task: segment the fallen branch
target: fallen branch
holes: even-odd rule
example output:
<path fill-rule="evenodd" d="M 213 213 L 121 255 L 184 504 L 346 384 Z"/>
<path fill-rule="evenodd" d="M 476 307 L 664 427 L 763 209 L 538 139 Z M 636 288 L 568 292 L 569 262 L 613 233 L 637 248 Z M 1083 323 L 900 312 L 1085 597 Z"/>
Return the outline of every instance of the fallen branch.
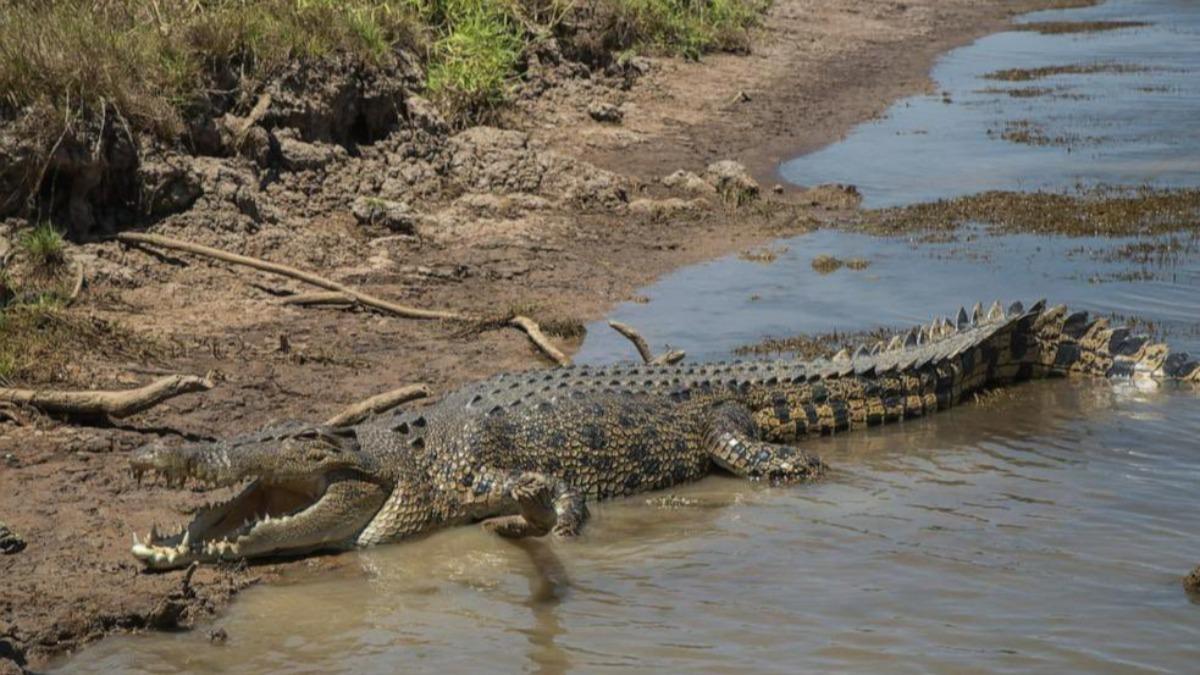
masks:
<path fill-rule="evenodd" d="M 208 390 L 215 386 L 211 377 L 175 375 L 162 378 L 141 388 L 123 391 L 60 391 L 11 388 L 0 388 L 0 400 L 18 404 L 28 405 L 45 411 L 82 415 L 105 415 L 112 418 L 123 418 L 148 409 L 166 400 L 188 393 Z"/>
<path fill-rule="evenodd" d="M 182 251 L 256 269 L 291 278 L 332 291 L 328 293 L 303 294 L 283 300 L 284 304 L 307 306 L 335 304 L 358 304 L 398 316 L 410 318 L 470 321 L 472 317 L 454 312 L 413 308 L 392 303 L 323 277 L 288 266 L 158 235 L 125 232 L 116 234 L 116 239 L 129 244 L 140 244 Z M 536 322 L 524 315 L 510 318 L 507 323 L 524 331 L 539 350 L 560 366 L 571 365 L 571 360 L 549 342 Z"/>
<path fill-rule="evenodd" d="M 667 365 L 677 363 L 685 357 L 685 352 L 678 350 L 671 350 L 655 357 L 651 351 L 647 342 L 637 330 L 626 324 L 611 319 L 608 325 L 633 343 L 644 363 L 650 365 Z"/>
<path fill-rule="evenodd" d="M 525 332 L 533 343 L 548 357 L 560 366 L 568 366 L 572 364 L 572 360 L 555 347 L 542 332 L 538 324 L 528 317 L 517 315 L 508 320 L 509 325 L 519 328 Z"/>
<path fill-rule="evenodd" d="M 338 414 L 328 419 L 325 424 L 329 426 L 339 427 L 352 425 L 361 421 L 370 415 L 380 413 L 390 409 L 402 403 L 430 396 L 430 390 L 424 383 L 402 387 L 382 394 L 374 396 L 348 407 Z"/>
<path fill-rule="evenodd" d="M 288 266 L 196 244 L 155 235 L 123 232 L 116 235 L 117 240 L 127 243 L 144 244 L 162 248 L 182 251 L 295 279 L 349 296 L 358 302 L 384 312 L 408 318 L 425 319 L 468 320 L 466 316 L 453 312 L 413 308 L 393 303 L 359 291 L 329 279 Z"/>

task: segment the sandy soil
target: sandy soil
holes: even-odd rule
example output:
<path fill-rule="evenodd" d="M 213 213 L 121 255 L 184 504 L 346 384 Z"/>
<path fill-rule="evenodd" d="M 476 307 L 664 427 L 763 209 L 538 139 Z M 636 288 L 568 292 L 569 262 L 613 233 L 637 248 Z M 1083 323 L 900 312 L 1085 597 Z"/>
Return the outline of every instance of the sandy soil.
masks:
<path fill-rule="evenodd" d="M 349 158 L 325 146 L 283 140 L 283 151 L 294 169 L 265 187 L 246 167 L 197 161 L 191 169 L 205 194 L 187 211 L 156 222 L 151 231 L 301 266 L 401 303 L 488 315 L 533 303 L 538 319 L 592 320 L 670 269 L 804 230 L 855 202 L 838 189 L 771 192 L 778 160 L 835 140 L 853 125 L 881 112 L 896 97 L 929 87 L 926 72 L 937 53 L 999 27 L 1016 11 L 1058 3 L 1046 1 L 911 0 L 904 3 L 849 0 L 777 0 L 752 55 L 711 57 L 698 64 L 666 59 L 638 62 L 646 72 L 627 86 L 610 78 L 564 78 L 520 103 L 504 124 L 517 130 L 474 129 L 444 141 L 422 133 L 405 134 Z M 23 550 L 0 557 L 0 668 L 38 667 L 112 631 L 195 626 L 219 610 L 238 589 L 288 570 L 328 565 L 328 558 L 250 567 L 201 569 L 186 583 L 183 573 L 143 574 L 128 552 L 132 532 L 180 520 L 206 496 L 154 486 L 138 487 L 126 469 L 125 453 L 160 436 L 228 436 L 283 418 L 324 419 L 349 403 L 403 384 L 426 381 L 438 392 L 502 370 L 548 367 L 521 334 L 509 329 L 467 334 L 446 324 L 396 319 L 357 311 L 281 306 L 278 294 L 311 290 L 289 281 L 171 253 L 156 253 L 108 242 L 81 246 L 72 253 L 89 267 L 89 283 L 71 313 L 118 323 L 152 345 L 133 358 L 119 349 L 85 351 L 59 374 L 59 385 L 124 389 L 165 373 L 218 373 L 222 383 L 210 392 L 186 396 L 127 420 L 99 426 L 69 425 L 19 409 L 17 423 L 0 416 L 0 520 L 27 543 Z M 700 176 L 664 185 L 660 179 L 680 169 L 702 175 L 709 161 L 738 159 L 765 185 L 760 198 L 735 209 Z M 620 107 L 622 123 L 594 121 L 587 110 L 600 101 Z M 392 181 L 404 182 L 406 204 L 390 198 Z M 569 350 L 577 338 L 559 340 Z"/>

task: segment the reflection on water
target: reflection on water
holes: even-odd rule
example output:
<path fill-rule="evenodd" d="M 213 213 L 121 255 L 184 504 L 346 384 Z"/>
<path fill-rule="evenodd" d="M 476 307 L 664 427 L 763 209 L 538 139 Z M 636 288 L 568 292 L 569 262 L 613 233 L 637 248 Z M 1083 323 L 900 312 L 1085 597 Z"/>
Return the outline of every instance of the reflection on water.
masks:
<path fill-rule="evenodd" d="M 1152 23 L 1147 27 L 1067 35 L 1045 35 L 1029 31 L 1013 31 L 987 37 L 942 57 L 932 72 L 938 93 L 907 99 L 893 106 L 884 119 L 859 127 L 841 142 L 784 164 L 780 172 L 787 181 L 804 185 L 838 182 L 858 185 L 868 208 L 927 201 L 991 190 L 1069 189 L 1081 184 L 1193 186 L 1200 182 L 1200 126 L 1194 122 L 1200 109 L 1200 4 L 1192 0 L 1114 0 L 1092 8 L 1031 14 L 1026 21 L 1136 20 Z M 1011 83 L 983 77 L 1000 69 L 1100 64 L 1136 67 L 1131 72 L 1069 73 Z"/>
<path fill-rule="evenodd" d="M 507 542 L 468 527 L 341 557 L 355 573 L 249 590 L 218 623 L 230 636 L 225 645 L 210 645 L 202 632 L 107 639 L 62 665 L 62 672 L 536 672 L 647 670 L 725 672 L 1013 672 L 1191 672 L 1200 658 L 1200 610 L 1181 592 L 1179 577 L 1199 560 L 1200 394 L 1168 386 L 1152 390 L 1103 382 L 1033 382 L 986 404 L 808 444 L 835 468 L 828 481 L 771 490 L 721 476 L 678 489 L 671 500 L 632 499 L 593 506 L 594 518 L 580 541 Z M 990 235 L 969 230 L 941 243 L 823 231 L 791 239 L 789 251 L 769 266 L 730 258 L 680 271 L 645 291 L 650 304 L 620 306 L 614 317 L 638 327 L 653 343 L 684 347 L 692 359 L 726 357 L 732 348 L 766 336 L 913 324 L 977 300 L 1047 298 L 1098 312 L 1139 315 L 1162 325 L 1177 348 L 1200 350 L 1200 258 L 1194 237 L 1105 240 Z M 1029 64 L 1062 59 L 1046 50 L 1142 38 L 1120 35 L 1046 37 L 1023 34 L 995 39 L 1027 43 Z M 605 362 L 633 356 L 627 341 L 599 324 L 591 326 L 579 361 Z M 1192 4 L 1154 0 L 1137 17 L 1159 22 L 1159 31 L 1190 31 L 1188 20 L 1162 21 L 1164 7 L 1191 17 Z M 816 274 L 808 262 L 819 254 L 870 259 L 867 270 Z M 881 146 L 871 165 L 907 172 L 905 146 Z M 953 108 L 972 109 L 970 95 L 955 88 Z M 963 67 L 961 53 L 942 64 L 939 77 Z M 980 71 L 1025 64 L 1006 62 L 966 64 Z M 977 155 L 992 157 L 1001 143 L 990 141 Z M 1183 139 L 1197 131 L 1191 124 L 1173 128 Z M 1132 261 L 1118 251 L 1151 251 Z M 869 199 L 888 198 L 867 182 Z M 1056 180 L 1075 175 L 1060 163 Z M 1006 181 L 981 170 L 975 179 Z M 1147 181 L 1176 174 L 1145 173 Z M 918 187 L 939 183 L 926 175 Z"/>

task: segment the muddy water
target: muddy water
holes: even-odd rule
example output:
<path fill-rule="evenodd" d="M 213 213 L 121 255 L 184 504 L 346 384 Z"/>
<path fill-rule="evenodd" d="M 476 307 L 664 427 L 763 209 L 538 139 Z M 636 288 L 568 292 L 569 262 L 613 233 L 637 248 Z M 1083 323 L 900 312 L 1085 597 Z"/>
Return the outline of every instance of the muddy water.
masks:
<path fill-rule="evenodd" d="M 849 672 L 1193 672 L 1200 659 L 1200 605 L 1183 594 L 1178 578 L 1200 560 L 1200 392 L 1061 380 L 1024 385 L 1006 397 L 910 423 L 810 443 L 836 470 L 829 480 L 808 486 L 767 490 L 720 476 L 677 490 L 671 499 L 640 498 L 598 505 L 580 541 L 512 544 L 467 527 L 417 542 L 342 556 L 338 574 L 296 572 L 294 583 L 249 590 L 216 625 L 230 636 L 223 645 L 210 644 L 204 632 L 110 638 L 61 665 L 62 672 L 608 672 L 628 670 L 775 672 L 822 670 Z M 645 291 L 651 302 L 620 306 L 614 316 L 637 326 L 658 348 L 667 343 L 684 348 L 692 359 L 727 357 L 733 347 L 773 335 L 907 325 L 979 300 L 1049 297 L 1100 313 L 1134 314 L 1153 321 L 1177 347 L 1200 352 L 1200 240 L 1191 235 L 1117 240 L 1047 238 L 966 230 L 943 242 L 822 231 L 778 243 L 779 258 L 769 266 L 732 257 L 680 271 Z M 599 323 L 591 327 L 580 361 L 603 362 L 630 357 L 630 345 Z M 808 263 L 819 253 L 872 261 L 867 269 L 818 274 Z M 867 190 L 868 198 L 896 202 L 928 196 L 882 177 Z M 1021 36 L 1044 50 L 1117 36 Z M 874 164 L 903 164 L 906 151 L 889 146 Z M 1145 2 L 1151 8 L 1191 9 L 1182 3 Z M 1195 170 L 1169 179 L 1198 185 Z M 1144 171 L 1134 183 L 1159 179 L 1165 174 Z M 977 154 L 1008 146 L 990 139 Z M 979 62 L 980 70 L 1012 66 Z"/>
<path fill-rule="evenodd" d="M 942 58 L 932 72 L 937 93 L 907 99 L 893 106 L 881 120 L 860 126 L 842 142 L 784 164 L 780 173 L 791 182 L 807 185 L 836 182 L 858 185 L 869 208 L 964 195 L 990 189 L 1028 190 L 1072 188 L 1078 184 L 1194 185 L 1200 172 L 1200 125 L 1195 123 L 1200 106 L 1200 4 L 1190 0 L 1112 0 L 1092 8 L 1026 14 L 1022 22 L 1069 21 L 1149 21 L 1149 26 L 1099 32 L 1045 35 L 1025 30 L 992 35 Z M 1065 67 L 1102 68 L 1098 73 L 1064 72 L 1022 81 L 988 79 L 987 74 L 1007 70 Z"/>

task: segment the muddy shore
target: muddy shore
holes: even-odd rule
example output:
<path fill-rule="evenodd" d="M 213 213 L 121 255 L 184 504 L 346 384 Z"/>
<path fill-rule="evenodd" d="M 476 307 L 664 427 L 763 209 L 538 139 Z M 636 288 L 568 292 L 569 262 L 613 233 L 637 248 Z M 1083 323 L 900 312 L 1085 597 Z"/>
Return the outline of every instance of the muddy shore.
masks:
<path fill-rule="evenodd" d="M 861 3 L 852 1 L 778 0 L 748 56 L 718 55 L 693 63 L 668 58 L 639 61 L 637 78 L 562 75 L 537 94 L 523 97 L 498 125 L 448 134 L 434 114 L 412 105 L 413 126 L 351 156 L 332 144 L 281 135 L 273 141 L 287 168 L 271 182 L 258 179 L 250 156 L 241 164 L 198 158 L 185 168 L 198 194 L 190 208 L 150 224 L 150 231 L 295 265 L 407 304 L 488 315 L 531 305 L 539 319 L 570 323 L 594 319 L 666 271 L 819 225 L 853 205 L 839 190 L 771 192 L 777 161 L 833 141 L 895 100 L 930 86 L 926 74 L 936 54 L 1002 26 L 1013 14 L 1062 1 Z M 0 669 L 37 668 L 113 631 L 193 627 L 217 613 L 241 587 L 288 573 L 337 565 L 336 557 L 243 568 L 202 568 L 186 584 L 183 573 L 144 575 L 128 553 L 131 532 L 183 519 L 205 496 L 156 486 L 138 487 L 126 470 L 125 453 L 162 435 L 224 436 L 249 431 L 275 418 L 323 419 L 349 403 L 404 384 L 426 381 L 438 392 L 499 371 L 549 367 L 514 330 L 465 334 L 443 324 L 404 320 L 356 311 L 282 306 L 278 295 L 310 290 L 297 284 L 184 256 L 156 253 L 105 242 L 74 247 L 72 254 L 89 268 L 88 282 L 71 314 L 121 326 L 146 344 L 137 350 L 85 348 L 53 376 L 61 387 L 128 388 L 164 373 L 219 374 L 220 386 L 108 426 L 76 426 L 19 410 L 15 420 L 0 416 L 0 519 L 27 544 L 23 550 L 0 556 Z M 724 158 L 739 161 L 763 185 L 759 198 L 737 206 L 719 191 L 722 171 L 705 167 Z M 558 339 L 567 349 L 578 343 L 578 336 Z M 618 109 L 620 122 L 595 110 Z"/>

